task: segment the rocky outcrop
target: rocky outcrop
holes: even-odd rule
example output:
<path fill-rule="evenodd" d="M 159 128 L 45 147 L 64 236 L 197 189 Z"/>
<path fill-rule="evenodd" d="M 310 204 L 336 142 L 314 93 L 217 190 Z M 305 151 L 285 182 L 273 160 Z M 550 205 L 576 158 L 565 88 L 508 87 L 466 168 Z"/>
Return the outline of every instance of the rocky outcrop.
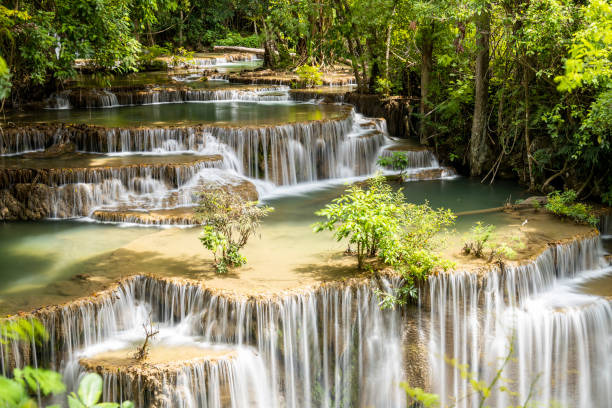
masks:
<path fill-rule="evenodd" d="M 228 80 L 233 83 L 258 84 L 268 84 L 292 86 L 299 82 L 299 76 L 292 72 L 282 72 L 269 70 L 247 71 L 236 74 L 232 74 L 228 76 Z M 329 86 L 346 86 L 355 84 L 354 75 L 348 70 L 338 71 L 323 73 L 322 78 L 322 85 Z"/>
<path fill-rule="evenodd" d="M 48 217 L 50 213 L 49 194 L 50 196 L 50 187 L 42 184 L 14 184 L 8 188 L 0 189 L 0 220 L 8 221 L 27 220 L 39 220 Z"/>
<path fill-rule="evenodd" d="M 418 123 L 413 114 L 416 105 L 413 106 L 413 101 L 404 97 L 392 97 L 386 98 L 379 95 L 348 93 L 344 98 L 344 102 L 354 105 L 356 110 L 363 115 L 370 117 L 380 117 L 386 120 L 389 133 L 394 136 L 402 138 L 417 138 Z"/>

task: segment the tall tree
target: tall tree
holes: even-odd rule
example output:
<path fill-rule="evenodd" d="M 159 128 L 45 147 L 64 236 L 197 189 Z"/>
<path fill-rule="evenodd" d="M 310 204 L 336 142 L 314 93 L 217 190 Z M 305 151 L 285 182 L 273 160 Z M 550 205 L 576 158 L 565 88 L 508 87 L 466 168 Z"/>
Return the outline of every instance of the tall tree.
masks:
<path fill-rule="evenodd" d="M 485 163 L 490 159 L 491 151 L 487 137 L 487 116 L 489 85 L 489 54 L 491 27 L 491 3 L 487 0 L 483 0 L 480 4 L 477 12 L 474 18 L 476 25 L 476 40 L 477 54 L 475 63 L 474 78 L 474 84 L 475 92 L 471 134 L 469 145 L 469 153 L 468 157 L 470 166 L 470 172 L 472 176 L 477 176 L 482 174 L 485 168 Z"/>

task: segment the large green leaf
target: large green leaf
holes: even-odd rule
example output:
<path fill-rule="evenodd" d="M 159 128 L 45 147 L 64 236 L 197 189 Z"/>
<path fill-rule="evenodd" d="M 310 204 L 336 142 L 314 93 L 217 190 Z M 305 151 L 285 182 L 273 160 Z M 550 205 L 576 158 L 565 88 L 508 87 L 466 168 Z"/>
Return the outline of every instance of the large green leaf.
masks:
<path fill-rule="evenodd" d="M 94 405 L 98 402 L 100 398 L 102 393 L 103 383 L 101 376 L 95 373 L 89 373 L 81 380 L 78 391 L 78 394 L 81 401 L 85 406 L 90 407 Z"/>
<path fill-rule="evenodd" d="M 87 408 L 83 403 L 82 404 L 73 392 L 72 394 L 68 396 L 68 404 L 69 408 Z"/>

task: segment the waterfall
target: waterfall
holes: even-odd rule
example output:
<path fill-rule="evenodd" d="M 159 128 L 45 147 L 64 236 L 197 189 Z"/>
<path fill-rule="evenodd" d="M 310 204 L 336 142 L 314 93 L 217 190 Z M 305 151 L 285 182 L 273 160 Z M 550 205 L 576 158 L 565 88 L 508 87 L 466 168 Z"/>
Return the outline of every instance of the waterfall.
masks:
<path fill-rule="evenodd" d="M 171 60 L 168 61 L 168 67 L 172 68 L 185 67 L 192 67 L 201 68 L 240 62 L 250 62 L 259 60 L 255 54 L 228 54 L 221 57 L 210 57 L 202 58 L 196 57 L 179 59 L 174 62 Z"/>
<path fill-rule="evenodd" d="M 443 405 L 455 400 L 458 407 L 478 407 L 478 397 L 472 390 L 468 380 L 461 377 L 459 370 L 446 362 L 445 357 L 453 358 L 457 365 L 469 364 L 469 370 L 488 383 L 501 366 L 503 358 L 508 355 L 511 342 L 514 350 L 513 360 L 504 369 L 502 376 L 515 382 L 499 384 L 519 393 L 517 399 L 505 392 L 496 392 L 489 402 L 500 407 L 524 401 L 533 385 L 534 389 L 532 400 L 547 407 L 557 403 L 562 406 L 603 407 L 612 399 L 612 345 L 609 340 L 612 333 L 612 305 L 609 299 L 579 293 L 577 288 L 584 277 L 594 274 L 609 274 L 612 270 L 602 262 L 600 242 L 598 237 L 549 248 L 533 262 L 524 265 L 491 271 L 482 276 L 466 272 L 445 273 L 430 277 L 430 357 L 432 369 L 433 391 L 441 395 Z"/>
<path fill-rule="evenodd" d="M 83 372 L 78 363 L 79 359 L 91 356 L 117 340 L 133 341 L 134 334 L 150 314 L 169 339 L 183 336 L 208 347 L 224 347 L 235 351 L 229 360 L 221 358 L 214 363 L 185 364 L 166 381 L 179 387 L 169 386 L 164 388 L 165 398 L 174 402 L 168 406 L 227 406 L 214 402 L 203 405 L 202 400 L 210 401 L 210 395 L 222 392 L 216 384 L 227 384 L 228 378 L 235 382 L 225 389 L 233 406 L 284 407 L 348 407 L 357 406 L 398 407 L 403 404 L 403 392 L 397 383 L 403 380 L 402 333 L 401 313 L 396 310 L 381 310 L 374 290 L 376 283 L 363 282 L 346 285 L 328 285 L 300 294 L 288 294 L 280 298 L 252 299 L 222 296 L 195 284 L 138 276 L 124 280 L 116 289 L 109 290 L 95 298 L 36 312 L 50 334 L 50 340 L 31 353 L 39 364 L 61 370 L 68 384 L 74 388 Z M 105 376 L 105 398 L 120 400 L 131 396 L 129 387 L 112 386 L 126 380 L 115 376 Z M 256 404 L 246 402 L 241 382 L 260 385 Z M 10 346 L 0 344 L 3 361 L 9 361 Z M 143 378 L 132 377 L 131 381 L 144 389 L 147 385 Z M 398 282 L 381 280 L 380 284 L 388 290 Z M 22 356 L 20 364 L 34 364 Z M 180 389 L 181 398 L 175 394 Z"/>
<path fill-rule="evenodd" d="M 270 101 L 288 101 L 290 97 L 288 92 L 289 88 L 285 86 L 263 87 L 225 89 L 202 89 L 183 87 L 176 88 L 168 87 L 117 90 L 75 89 L 52 95 L 46 102 L 46 109 L 58 109 L 79 108 L 83 109 L 106 108 L 125 106 L 191 102 L 222 101 L 249 101 L 253 102 Z"/>
<path fill-rule="evenodd" d="M 420 169 L 423 168 L 438 168 L 440 167 L 437 159 L 433 152 L 429 150 L 424 149 L 420 150 L 393 150 L 388 148 L 381 151 L 381 157 L 392 157 L 393 153 L 398 152 L 404 154 L 407 159 L 410 168 Z"/>

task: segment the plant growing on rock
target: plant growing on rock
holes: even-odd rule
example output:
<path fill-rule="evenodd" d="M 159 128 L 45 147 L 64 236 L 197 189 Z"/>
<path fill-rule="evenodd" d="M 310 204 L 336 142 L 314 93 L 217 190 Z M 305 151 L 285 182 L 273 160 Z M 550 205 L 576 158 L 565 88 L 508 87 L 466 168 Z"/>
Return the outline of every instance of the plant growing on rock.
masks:
<path fill-rule="evenodd" d="M 437 237 L 440 232 L 453 223 L 455 217 L 450 210 L 439 209 L 434 210 L 427 204 L 418 205 L 406 202 L 402 190 L 394 191 L 385 181 L 384 176 L 378 175 L 371 180 L 367 189 L 354 185 L 347 189 L 345 194 L 315 213 L 327 219 L 313 225 L 314 231 L 319 232 L 326 230 L 332 231 L 337 241 L 347 240 L 358 248 L 356 252 L 359 270 L 363 270 L 366 258 L 378 258 L 398 272 L 404 277 L 405 285 L 395 293 L 381 293 L 382 305 L 387 307 L 406 302 L 409 297 L 416 297 L 415 282 L 423 279 L 436 268 L 449 266 L 434 251 L 439 244 Z"/>
<path fill-rule="evenodd" d="M 218 273 L 227 273 L 229 267 L 238 267 L 246 264 L 246 258 L 239 252 L 246 244 L 251 236 L 255 234 L 260 225 L 263 218 L 272 212 L 273 208 L 266 206 L 258 206 L 256 202 L 245 201 L 238 195 L 223 191 L 216 191 L 203 193 L 196 211 L 197 218 L 204 224 L 202 233 L 199 238 L 205 248 L 213 253 L 215 266 Z"/>
<path fill-rule="evenodd" d="M 563 192 L 555 191 L 549 194 L 547 203 L 545 206 L 546 209 L 556 215 L 574 220 L 575 222 L 595 226 L 598 224 L 599 220 L 593 213 L 592 208 L 584 203 L 576 202 L 577 194 L 574 190 L 568 190 Z"/>
<path fill-rule="evenodd" d="M 410 162 L 408 156 L 405 152 L 394 151 L 391 156 L 379 156 L 377 160 L 377 164 L 381 167 L 390 168 L 396 171 L 400 171 L 400 176 L 403 181 L 407 170 L 410 166 Z"/>
<path fill-rule="evenodd" d="M 466 255 L 472 255 L 478 258 L 485 258 L 485 250 L 489 249 L 488 262 L 495 260 L 499 263 L 503 262 L 503 258 L 508 259 L 515 257 L 516 253 L 512 247 L 502 243 L 498 243 L 494 242 L 496 237 L 495 230 L 495 225 L 484 224 L 479 220 L 470 230 L 470 239 L 464 243 L 463 252 Z M 512 239 L 518 247 L 524 247 L 524 243 L 517 237 Z"/>
<path fill-rule="evenodd" d="M 148 357 L 150 345 L 150 341 L 160 332 L 154 329 L 152 322 L 149 319 L 149 324 L 143 324 L 143 328 L 145 333 L 145 339 L 143 343 L 137 350 L 134 355 L 134 359 L 138 362 L 143 362 Z"/>
<path fill-rule="evenodd" d="M 463 248 L 463 253 L 467 255 L 471 254 L 478 258 L 483 257 L 485 249 L 490 240 L 494 238 L 495 234 L 494 232 L 496 227 L 493 225 L 488 225 L 484 224 L 479 220 L 470 230 L 471 237 L 469 241 L 465 242 Z"/>
<path fill-rule="evenodd" d="M 323 84 L 322 78 L 322 74 L 317 66 L 311 65 L 302 65 L 295 70 L 299 78 L 299 82 L 301 83 L 303 87 L 311 88 Z"/>

